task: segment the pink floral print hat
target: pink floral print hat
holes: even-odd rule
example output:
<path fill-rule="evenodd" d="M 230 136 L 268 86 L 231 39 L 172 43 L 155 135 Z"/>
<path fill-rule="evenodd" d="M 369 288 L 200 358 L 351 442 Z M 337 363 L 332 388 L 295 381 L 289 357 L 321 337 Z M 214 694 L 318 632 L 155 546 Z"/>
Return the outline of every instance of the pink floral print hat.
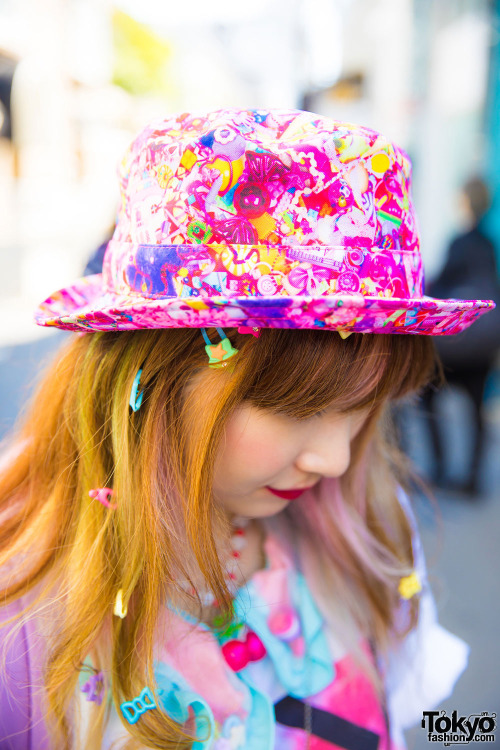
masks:
<path fill-rule="evenodd" d="M 494 306 L 492 301 L 440 300 L 424 296 L 422 263 L 411 193 L 411 163 L 404 151 L 373 130 L 296 110 L 249 110 L 229 109 L 200 114 L 176 114 L 147 126 L 131 144 L 121 164 L 120 175 L 122 201 L 114 234 L 106 249 L 102 273 L 86 277 L 50 296 L 36 311 L 37 324 L 72 330 L 129 330 L 146 328 L 199 327 L 320 328 L 350 332 L 435 334 L 457 334 Z"/>

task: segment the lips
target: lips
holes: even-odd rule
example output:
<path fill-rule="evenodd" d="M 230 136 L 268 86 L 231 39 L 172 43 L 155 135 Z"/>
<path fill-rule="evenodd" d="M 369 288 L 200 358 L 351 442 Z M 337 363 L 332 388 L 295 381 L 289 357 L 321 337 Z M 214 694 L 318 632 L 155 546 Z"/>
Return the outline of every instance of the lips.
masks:
<path fill-rule="evenodd" d="M 266 487 L 270 492 L 279 497 L 284 499 L 291 500 L 297 499 L 303 493 L 312 487 L 307 487 L 299 489 L 285 490 L 280 490 L 274 489 L 270 487 Z"/>

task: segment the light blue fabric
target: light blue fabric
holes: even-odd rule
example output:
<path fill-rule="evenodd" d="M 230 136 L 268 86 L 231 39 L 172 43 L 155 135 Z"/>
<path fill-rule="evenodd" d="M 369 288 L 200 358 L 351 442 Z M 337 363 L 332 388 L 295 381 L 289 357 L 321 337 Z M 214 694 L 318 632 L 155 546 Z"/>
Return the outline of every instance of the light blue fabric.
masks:
<path fill-rule="evenodd" d="M 191 690 L 188 684 L 176 670 L 161 661 L 155 665 L 155 674 L 158 696 L 163 708 L 172 719 L 183 724 L 189 717 L 189 707 L 194 711 L 197 740 L 192 746 L 193 750 L 209 750 L 213 743 L 215 728 L 215 722 L 211 708 L 198 694 Z"/>
<path fill-rule="evenodd" d="M 238 673 L 238 677 L 245 683 L 251 693 L 252 703 L 250 712 L 246 722 L 246 737 L 245 750 L 273 750 L 275 739 L 275 719 L 274 708 L 269 698 L 257 689 L 252 683 L 249 678 L 245 678 L 242 673 Z"/>
<path fill-rule="evenodd" d="M 291 601 L 300 619 L 302 634 L 305 641 L 305 656 L 295 656 L 289 644 L 280 639 L 270 631 L 267 622 L 271 609 L 268 603 L 259 596 L 252 581 L 245 587 L 240 588 L 234 601 L 236 617 L 242 619 L 259 637 L 265 646 L 269 657 L 272 661 L 280 681 L 289 694 L 297 698 L 303 698 L 318 693 L 331 683 L 334 678 L 333 661 L 323 629 L 323 621 L 311 595 L 303 575 L 296 571 L 290 571 L 288 575 L 294 577 L 289 586 Z M 244 680 L 246 668 L 239 673 Z"/>
<path fill-rule="evenodd" d="M 235 620 L 241 620 L 260 637 L 266 648 L 268 656 L 285 691 L 298 699 L 316 694 L 330 684 L 334 677 L 333 661 L 323 629 L 323 621 L 311 595 L 304 577 L 297 571 L 291 570 L 289 584 L 290 600 L 300 619 L 302 635 L 305 641 L 305 656 L 296 656 L 289 645 L 271 632 L 266 624 L 272 607 L 259 596 L 252 581 L 238 590 L 234 602 Z M 249 667 L 235 673 L 250 694 L 249 714 L 246 723 L 246 737 L 245 750 L 274 750 L 275 722 L 274 710 L 271 700 L 254 686 Z M 162 663 L 155 670 L 159 688 L 163 688 L 161 699 L 164 707 L 171 717 L 180 722 L 187 720 L 187 706 L 191 705 L 197 717 L 205 717 L 205 728 L 208 723 L 213 729 L 214 721 L 211 709 L 201 698 L 191 691 L 184 679 L 173 669 Z M 171 607 L 175 613 L 204 630 L 211 630 L 207 626 L 181 610 Z M 208 750 L 210 745 L 207 741 L 194 745 L 195 750 Z"/>
<path fill-rule="evenodd" d="M 211 708 L 198 694 L 191 690 L 185 679 L 173 668 L 163 662 L 157 662 L 155 666 L 155 675 L 159 700 L 163 708 L 172 719 L 183 724 L 189 716 L 188 708 L 191 707 L 195 715 L 197 736 L 199 740 L 193 744 L 193 750 L 209 750 L 212 746 L 215 728 L 215 722 Z M 246 733 L 245 750 L 273 750 L 274 746 L 275 723 L 274 710 L 271 702 L 264 694 L 257 690 L 249 679 L 242 679 L 241 674 L 235 675 L 241 679 L 243 689 L 249 691 L 250 705 L 248 716 L 246 720 Z"/>
<path fill-rule="evenodd" d="M 259 636 L 266 648 L 269 661 L 286 693 L 298 698 L 303 698 L 316 694 L 328 686 L 334 678 L 333 661 L 323 629 L 323 620 L 315 604 L 304 577 L 300 572 L 292 569 L 288 573 L 288 585 L 289 601 L 299 617 L 302 635 L 305 642 L 304 656 L 296 656 L 290 646 L 270 631 L 267 622 L 273 606 L 260 597 L 252 581 L 238 590 L 234 602 L 234 620 L 243 622 Z M 244 691 L 248 691 L 245 750 L 273 750 L 275 739 L 275 718 L 272 700 L 254 685 L 251 666 L 235 673 Z M 174 669 L 163 663 L 159 663 L 155 671 L 159 688 L 163 690 L 160 697 L 164 708 L 171 717 L 180 722 L 187 720 L 187 709 L 190 704 L 201 723 L 200 734 L 209 725 L 213 735 L 214 719 L 211 709 L 202 698 L 192 691 L 184 679 Z M 206 631 L 211 629 L 182 610 L 171 606 L 172 611 L 190 623 Z M 194 750 L 208 750 L 211 746 L 210 740 L 193 744 Z M 222 638 L 221 643 L 228 639 Z"/>

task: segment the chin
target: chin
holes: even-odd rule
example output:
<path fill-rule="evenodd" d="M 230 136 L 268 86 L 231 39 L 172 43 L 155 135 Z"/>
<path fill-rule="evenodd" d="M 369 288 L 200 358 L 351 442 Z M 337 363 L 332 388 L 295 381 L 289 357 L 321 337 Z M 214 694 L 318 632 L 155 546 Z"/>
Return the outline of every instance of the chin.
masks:
<path fill-rule="evenodd" d="M 290 501 L 276 497 L 274 502 L 266 500 L 265 502 L 259 503 L 254 503 L 245 508 L 230 508 L 229 511 L 237 516 L 241 516 L 254 519 L 271 517 L 281 512 L 284 508 L 288 506 Z"/>

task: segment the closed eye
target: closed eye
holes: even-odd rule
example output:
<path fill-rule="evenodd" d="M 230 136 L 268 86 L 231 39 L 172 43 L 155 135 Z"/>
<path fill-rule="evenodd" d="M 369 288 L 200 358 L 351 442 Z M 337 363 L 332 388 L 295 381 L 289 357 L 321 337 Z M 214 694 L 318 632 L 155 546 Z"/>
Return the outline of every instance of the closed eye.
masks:
<path fill-rule="evenodd" d="M 324 409 L 315 413 L 310 417 L 313 418 L 318 418 L 323 416 L 327 414 L 329 411 L 328 409 Z"/>

